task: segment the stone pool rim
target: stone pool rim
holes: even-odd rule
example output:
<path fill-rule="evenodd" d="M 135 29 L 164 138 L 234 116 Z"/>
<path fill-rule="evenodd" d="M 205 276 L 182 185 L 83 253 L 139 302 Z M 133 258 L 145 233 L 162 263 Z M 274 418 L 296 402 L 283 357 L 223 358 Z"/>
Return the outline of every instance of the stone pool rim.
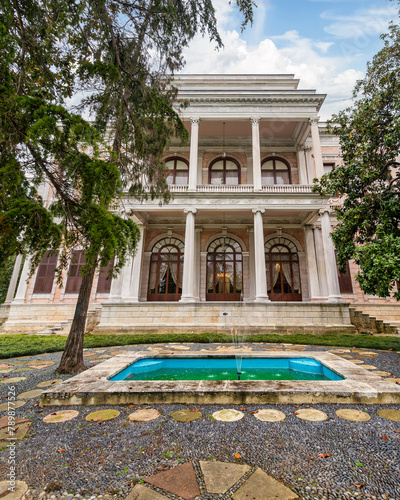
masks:
<path fill-rule="evenodd" d="M 313 351 L 302 352 L 294 351 L 263 351 L 253 352 L 233 350 L 220 352 L 176 351 L 172 347 L 168 352 L 142 351 L 125 353 L 106 360 L 87 370 L 57 385 L 46 389 L 41 396 L 41 406 L 93 405 L 154 404 L 302 404 L 325 403 L 356 404 L 400 404 L 400 386 L 386 381 L 379 376 L 349 361 L 329 352 Z M 107 380 L 138 359 L 160 357 L 198 357 L 202 358 L 215 357 L 230 357 L 239 353 L 247 357 L 284 358 L 313 358 L 346 379 L 338 381 L 269 381 L 265 380 L 249 381 L 114 381 Z"/>

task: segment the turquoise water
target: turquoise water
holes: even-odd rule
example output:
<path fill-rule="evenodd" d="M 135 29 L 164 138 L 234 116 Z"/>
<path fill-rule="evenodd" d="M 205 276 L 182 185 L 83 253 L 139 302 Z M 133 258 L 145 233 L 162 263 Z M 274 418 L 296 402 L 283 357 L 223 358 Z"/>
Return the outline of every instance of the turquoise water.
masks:
<path fill-rule="evenodd" d="M 257 358 L 243 357 L 240 364 L 234 357 L 229 358 L 142 358 L 126 368 L 110 379 L 111 381 L 126 380 L 142 380 L 146 381 L 165 380 L 238 380 L 240 375 L 240 380 L 343 380 L 343 378 L 314 359 L 296 358 Z"/>

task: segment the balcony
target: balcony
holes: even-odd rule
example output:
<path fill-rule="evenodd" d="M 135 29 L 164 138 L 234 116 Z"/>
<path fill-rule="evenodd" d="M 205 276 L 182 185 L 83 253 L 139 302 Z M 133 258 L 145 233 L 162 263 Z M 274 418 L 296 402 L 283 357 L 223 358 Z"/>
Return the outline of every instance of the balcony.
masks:
<path fill-rule="evenodd" d="M 266 185 L 262 186 L 261 191 L 255 191 L 254 186 L 249 184 L 233 185 L 219 185 L 205 184 L 196 186 L 196 193 L 249 193 L 258 192 L 276 194 L 312 194 L 313 185 L 297 185 L 293 184 L 283 185 Z M 171 185 L 169 186 L 171 193 L 188 193 L 188 185 Z"/>

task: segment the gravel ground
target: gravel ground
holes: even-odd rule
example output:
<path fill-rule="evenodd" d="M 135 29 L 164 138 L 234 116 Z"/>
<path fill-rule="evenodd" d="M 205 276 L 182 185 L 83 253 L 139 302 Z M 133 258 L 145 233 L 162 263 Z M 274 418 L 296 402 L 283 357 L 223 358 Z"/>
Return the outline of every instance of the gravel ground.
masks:
<path fill-rule="evenodd" d="M 195 409 L 195 405 L 151 405 L 162 413 L 158 420 L 130 423 L 127 416 L 134 410 L 150 407 L 146 405 L 114 406 L 121 414 L 113 420 L 102 422 L 87 422 L 84 417 L 91 412 L 109 407 L 38 407 L 39 398 L 34 398 L 16 411 L 16 416 L 31 419 L 33 423 L 26 437 L 16 446 L 17 479 L 24 481 L 31 487 L 26 497 L 71 500 L 75 498 L 124 498 L 139 479 L 190 461 L 194 462 L 196 470 L 199 460 L 216 460 L 235 463 L 245 463 L 263 470 L 293 490 L 303 499 L 400 499 L 400 423 L 379 417 L 376 413 L 381 408 L 400 409 L 395 405 L 311 405 L 328 415 L 328 420 L 321 422 L 304 421 L 294 416 L 295 412 L 310 405 L 262 405 L 228 406 L 246 413 L 244 418 L 236 422 L 219 422 L 210 417 L 213 412 L 223 409 L 222 405 L 199 406 L 204 418 L 188 423 L 175 422 L 170 416 L 171 412 L 186 408 Z M 28 378 L 15 384 L 17 394 L 33 389 L 41 381 L 59 378 L 55 373 L 61 354 L 54 353 L 0 361 L 0 363 L 27 362 L 7 374 L 0 374 L 0 382 L 16 376 Z M 346 354 L 400 377 L 400 353 L 375 350 L 376 358 L 362 354 L 368 350 L 358 350 Z M 372 419 L 368 422 L 352 422 L 341 419 L 334 414 L 338 408 L 349 408 L 367 411 Z M 41 420 L 50 413 L 61 409 L 74 409 L 80 412 L 79 416 L 67 422 L 48 425 Z M 286 414 L 286 421 L 276 423 L 259 421 L 249 412 L 266 408 L 278 409 Z M 98 357 L 120 350 L 147 350 L 148 345 L 86 350 L 85 354 L 98 353 L 96 361 L 86 357 L 88 366 L 101 361 Z M 6 447 L 0 453 L 0 480 L 7 479 L 9 452 Z M 54 361 L 55 365 L 48 368 L 24 370 L 31 360 Z M 0 385 L 0 404 L 7 400 L 7 383 Z M 190 344 L 191 350 L 216 347 L 216 345 Z M 272 344 L 247 344 L 255 350 L 262 350 Z M 307 345 L 306 350 L 327 350 L 327 348 Z M 331 454 L 325 458 L 319 458 L 318 453 Z M 207 495 L 209 499 L 219 496 Z M 279 349 L 283 345 L 273 344 Z M 7 414 L 0 411 L 0 417 Z"/>

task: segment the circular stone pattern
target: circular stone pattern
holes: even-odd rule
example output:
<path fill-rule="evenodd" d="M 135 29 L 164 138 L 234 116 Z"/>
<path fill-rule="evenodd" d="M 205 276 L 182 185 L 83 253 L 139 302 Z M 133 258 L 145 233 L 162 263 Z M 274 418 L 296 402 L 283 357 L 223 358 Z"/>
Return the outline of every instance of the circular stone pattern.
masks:
<path fill-rule="evenodd" d="M 74 410 L 62 410 L 64 411 L 60 411 L 54 412 L 50 414 L 43 418 L 43 421 L 47 423 L 59 423 L 71 420 L 79 415 L 79 412 Z"/>
<path fill-rule="evenodd" d="M 86 416 L 86 420 L 89 421 L 104 421 L 113 419 L 119 416 L 120 412 L 116 410 L 112 410 L 111 409 L 107 410 L 101 410 L 91 413 Z"/>
<path fill-rule="evenodd" d="M 37 390 L 33 390 L 22 393 L 17 396 L 17 399 L 30 399 L 35 398 L 40 396 L 43 392 L 42 390 L 36 389 Z"/>
<path fill-rule="evenodd" d="M 271 409 L 266 409 L 264 410 L 260 410 L 256 413 L 254 415 L 258 420 L 268 422 L 275 422 L 284 421 L 286 417 L 286 415 L 282 412 L 277 410 Z"/>
<path fill-rule="evenodd" d="M 366 422 L 370 420 L 372 418 L 367 413 L 362 411 L 350 409 L 340 409 L 336 411 L 336 415 L 343 419 L 352 421 L 357 422 Z"/>
<path fill-rule="evenodd" d="M 183 410 L 179 410 L 174 412 L 173 413 L 172 411 L 171 416 L 175 421 L 180 422 L 189 422 L 197 420 L 202 418 L 202 413 L 199 411 Z"/>
<path fill-rule="evenodd" d="M 130 421 L 150 421 L 156 419 L 160 416 L 160 412 L 154 409 L 141 409 L 143 410 L 138 410 L 132 413 L 128 417 Z"/>
<path fill-rule="evenodd" d="M 11 378 L 7 378 L 3 380 L 0 381 L 0 384 L 6 384 L 19 382 L 27 379 L 25 378 L 27 377 L 15 377 Z"/>
<path fill-rule="evenodd" d="M 213 413 L 212 417 L 213 416 L 215 420 L 223 421 L 228 422 L 236 421 L 240 420 L 244 417 L 244 413 L 233 409 L 225 409 Z"/>
<path fill-rule="evenodd" d="M 15 483 L 15 491 L 8 491 L 10 485 L 10 481 L 0 481 L 0 497 L 3 500 L 17 500 L 21 499 L 23 495 L 27 492 L 29 486 L 25 482 L 17 480 Z M 7 492 L 9 493 L 5 494 Z"/>
<path fill-rule="evenodd" d="M 381 417 L 394 421 L 400 421 L 400 412 L 399 410 L 389 409 L 381 409 L 377 411 L 377 414 Z"/>
<path fill-rule="evenodd" d="M 303 420 L 311 421 L 315 421 L 315 422 L 327 420 L 327 415 L 323 412 L 319 410 L 311 409 L 302 409 L 295 412 L 295 416 Z"/>
<path fill-rule="evenodd" d="M 54 385 L 55 385 L 62 382 L 64 380 L 60 379 L 52 379 L 54 380 L 49 380 L 41 382 L 36 385 L 36 387 L 42 388 L 43 387 L 48 387 Z"/>

